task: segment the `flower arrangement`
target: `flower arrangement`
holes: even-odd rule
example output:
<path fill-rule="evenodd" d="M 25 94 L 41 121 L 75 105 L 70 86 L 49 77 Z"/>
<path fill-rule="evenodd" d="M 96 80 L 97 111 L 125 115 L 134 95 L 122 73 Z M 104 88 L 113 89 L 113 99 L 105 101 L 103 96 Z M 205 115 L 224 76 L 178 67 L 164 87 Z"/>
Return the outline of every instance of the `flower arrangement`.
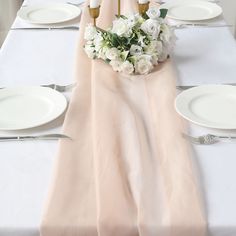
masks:
<path fill-rule="evenodd" d="M 147 74 L 151 72 L 154 67 L 158 65 L 158 63 L 166 60 L 172 49 L 175 40 L 175 36 L 173 30 L 167 23 L 165 19 L 167 13 L 167 9 L 151 8 L 144 15 L 136 14 L 131 14 L 127 16 L 122 15 L 114 20 L 111 28 L 106 31 L 96 27 L 90 24 L 86 27 L 84 37 L 86 41 L 84 48 L 89 58 L 96 59 L 101 59 L 110 64 L 115 71 L 127 74 Z"/>

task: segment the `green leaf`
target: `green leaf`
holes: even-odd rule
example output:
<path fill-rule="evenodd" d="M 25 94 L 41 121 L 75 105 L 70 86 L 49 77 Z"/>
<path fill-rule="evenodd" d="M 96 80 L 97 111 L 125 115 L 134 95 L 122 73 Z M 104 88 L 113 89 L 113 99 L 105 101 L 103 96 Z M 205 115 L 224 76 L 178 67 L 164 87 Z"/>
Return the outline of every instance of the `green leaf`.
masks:
<path fill-rule="evenodd" d="M 164 19 L 166 17 L 168 10 L 169 9 L 163 9 L 165 8 L 161 9 L 160 10 L 160 17 Z"/>
<path fill-rule="evenodd" d="M 127 59 L 129 52 L 129 51 L 123 51 L 121 54 L 122 61 L 123 59 L 124 61 Z"/>
<path fill-rule="evenodd" d="M 111 33 L 110 32 L 109 37 L 108 39 L 112 47 L 115 47 L 122 46 L 123 42 L 122 44 L 122 38 L 120 37 L 116 34 Z"/>
<path fill-rule="evenodd" d="M 147 14 L 145 13 L 141 16 L 146 20 L 150 19 L 149 18 Z"/>
<path fill-rule="evenodd" d="M 114 47 L 118 47 L 120 44 L 120 40 L 118 35 L 116 34 L 112 34 L 111 37 L 111 42 Z"/>
<path fill-rule="evenodd" d="M 124 15 L 120 15 L 121 18 L 125 20 L 129 18 Z"/>
<path fill-rule="evenodd" d="M 115 14 L 116 18 L 119 18 L 117 19 L 121 18 L 125 20 L 125 19 L 129 19 L 124 15 L 120 15 L 120 16 L 116 14 L 116 16 Z"/>
<path fill-rule="evenodd" d="M 132 56 L 127 59 L 127 60 L 133 64 L 135 64 L 136 60 L 134 56 Z"/>

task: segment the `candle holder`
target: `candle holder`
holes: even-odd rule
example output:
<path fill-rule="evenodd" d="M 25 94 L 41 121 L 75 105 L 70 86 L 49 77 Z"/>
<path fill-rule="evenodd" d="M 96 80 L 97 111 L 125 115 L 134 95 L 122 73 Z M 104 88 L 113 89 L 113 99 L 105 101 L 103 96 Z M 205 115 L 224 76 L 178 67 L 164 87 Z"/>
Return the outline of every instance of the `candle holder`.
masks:
<path fill-rule="evenodd" d="M 122 1 L 118 0 L 118 14 L 119 18 L 121 14 L 121 2 Z"/>
<path fill-rule="evenodd" d="M 89 12 L 92 19 L 93 17 L 93 21 L 95 28 L 96 26 L 96 20 L 99 16 L 100 12 L 100 6 L 96 8 L 90 8 L 90 6 L 88 6 L 89 10 Z"/>
<path fill-rule="evenodd" d="M 139 14 L 142 15 L 143 15 L 147 12 L 149 8 L 149 3 L 151 2 L 146 2 L 148 3 L 138 3 Z"/>

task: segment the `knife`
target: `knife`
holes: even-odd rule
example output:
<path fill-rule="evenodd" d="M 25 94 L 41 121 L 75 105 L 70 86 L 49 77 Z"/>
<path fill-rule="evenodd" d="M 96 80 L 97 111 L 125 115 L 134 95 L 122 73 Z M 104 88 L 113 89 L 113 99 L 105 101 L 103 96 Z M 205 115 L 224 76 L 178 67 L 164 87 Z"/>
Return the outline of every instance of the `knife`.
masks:
<path fill-rule="evenodd" d="M 179 90 L 185 90 L 200 86 L 203 86 L 201 85 L 193 85 L 183 86 L 179 85 L 181 86 L 177 86 L 175 87 Z M 236 86 L 236 83 L 230 83 L 226 84 L 214 84 L 217 85 L 225 85 Z M 206 85 L 212 85 L 210 84 L 203 84 Z"/>
<path fill-rule="evenodd" d="M 168 2 L 160 0 L 159 1 L 157 0 L 156 3 L 160 4 L 160 5 L 168 3 Z M 206 2 L 215 3 L 220 3 L 220 1 L 218 0 L 209 0 Z"/>
<path fill-rule="evenodd" d="M 72 140 L 69 136 L 62 134 L 47 134 L 45 135 L 28 136 L 0 136 L 0 142 L 9 141 L 24 141 L 41 140 L 53 140 L 64 139 L 68 139 Z"/>
<path fill-rule="evenodd" d="M 67 27 L 26 27 L 12 28 L 9 30 L 79 30 L 79 27 L 77 26 L 69 26 Z"/>
<path fill-rule="evenodd" d="M 191 27 L 200 27 L 211 28 L 226 27 L 232 27 L 235 25 L 229 24 L 214 24 L 210 23 L 212 24 L 204 23 L 206 24 L 202 23 L 186 23 L 188 24 L 184 24 L 174 25 L 173 28 L 177 29 L 181 29 Z"/>

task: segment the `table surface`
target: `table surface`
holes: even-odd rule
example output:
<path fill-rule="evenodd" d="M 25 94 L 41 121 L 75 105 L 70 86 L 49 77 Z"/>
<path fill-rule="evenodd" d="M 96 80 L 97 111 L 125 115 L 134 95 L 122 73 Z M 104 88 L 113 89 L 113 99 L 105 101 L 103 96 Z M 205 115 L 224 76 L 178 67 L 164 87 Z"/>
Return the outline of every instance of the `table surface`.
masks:
<path fill-rule="evenodd" d="M 13 143 L 0 143 L 0 236 L 38 236 L 43 203 L 47 192 L 54 159 L 57 148 L 57 142 L 42 141 L 38 142 L 29 141 L 24 143 L 17 142 Z M 0 87 L 22 85 L 36 85 L 52 83 L 63 84 L 70 84 L 73 80 L 74 63 L 78 35 L 79 31 L 11 31 L 8 36 L 0 52 Z M 176 47 L 172 56 L 178 75 L 178 84 L 186 85 L 197 84 L 236 82 L 236 43 L 228 28 L 189 28 L 176 31 L 178 39 Z M 196 164 L 198 171 L 200 189 L 202 189 L 210 233 L 214 236 L 236 236 L 236 173 L 235 169 L 236 163 L 236 144 L 230 143 L 220 143 L 212 146 L 193 146 L 193 160 Z M 60 132 L 63 120 L 63 116 L 55 121 L 39 128 L 25 131 L 17 132 L 17 134 L 28 134 L 56 132 Z M 207 133 L 223 133 L 223 131 L 211 130 L 191 125 L 190 132 L 196 135 Z M 48 0 L 27 0 L 24 4 L 45 3 Z M 17 18 L 13 26 L 27 26 L 29 25 Z M 53 2 L 66 2 L 63 0 L 49 0 Z M 216 22 L 224 22 L 219 17 Z M 0 135 L 9 134 L 1 131 Z M 69 101 L 70 92 L 66 94 Z M 73 24 L 78 22 L 70 22 L 66 24 Z M 236 130 L 231 132 L 236 135 Z"/>

